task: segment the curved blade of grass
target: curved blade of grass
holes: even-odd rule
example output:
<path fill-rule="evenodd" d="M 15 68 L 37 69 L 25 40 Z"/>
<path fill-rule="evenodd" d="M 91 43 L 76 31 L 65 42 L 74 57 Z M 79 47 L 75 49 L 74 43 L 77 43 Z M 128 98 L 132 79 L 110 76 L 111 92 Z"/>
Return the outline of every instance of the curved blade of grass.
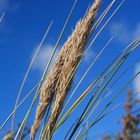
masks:
<path fill-rule="evenodd" d="M 117 78 L 117 79 L 114 80 L 114 81 L 104 94 L 103 96 L 97 103 L 93 109 L 88 116 L 83 125 L 79 131 L 77 136 L 76 137 L 77 139 L 80 134 L 82 130 L 87 122 L 88 120 L 89 122 L 89 118 L 90 119 L 92 114 L 93 114 L 95 110 L 104 99 L 110 95 L 109 93 L 108 93 L 111 89 L 123 75 L 128 71 L 131 67 L 139 62 L 139 60 L 137 60 L 133 63 L 120 74 Z"/>
<path fill-rule="evenodd" d="M 99 89 L 104 80 L 101 80 L 96 89 L 93 95 L 92 96 L 89 100 L 82 114 L 86 111 L 86 107 L 87 109 L 89 105 L 92 100 L 95 96 Z M 81 130 L 83 129 L 79 130 L 78 134 L 79 133 L 80 135 L 80 131 L 83 131 Z M 87 122 L 83 125 L 85 126 L 85 125 Z M 76 138 L 78 135 L 74 138 L 76 139 Z M 93 110 L 94 110 L 94 109 L 93 108 Z M 79 121 L 79 120 L 78 119 L 78 121 Z"/>
<path fill-rule="evenodd" d="M 117 79 L 114 80 L 114 81 L 104 94 L 102 99 L 104 99 L 104 97 L 111 89 L 117 82 L 124 74 L 128 71 L 131 67 L 139 62 L 137 59 L 134 63 L 133 63 L 120 74 L 117 78 Z"/>
<path fill-rule="evenodd" d="M 41 41 L 34 54 L 30 64 L 28 68 L 22 83 L 19 90 L 16 100 L 16 102 L 14 108 L 14 113 L 16 108 L 20 97 L 24 86 L 28 76 L 34 63 L 37 56 L 46 38 L 51 28 L 53 22 L 51 22 L 44 35 Z M 12 117 L 11 132 L 13 132 L 14 126 L 14 124 L 15 112 Z"/>
<path fill-rule="evenodd" d="M 84 119 L 87 114 L 88 114 L 92 107 L 96 102 L 101 95 L 104 90 L 112 79 L 117 72 L 128 57 L 134 50 L 138 47 L 139 43 L 137 44 L 132 48 L 130 50 L 123 58 L 120 63 L 119 63 L 117 67 L 113 73 L 104 85 L 101 89 L 97 96 L 95 98 L 92 102 L 90 106 L 87 108 L 86 107 L 86 111 L 84 111 L 79 120 L 72 133 L 70 137 L 69 136 L 69 140 L 71 139 L 80 125 Z"/>
<path fill-rule="evenodd" d="M 95 103 L 102 93 L 106 87 L 115 75 L 118 71 L 119 69 L 122 65 L 123 60 L 117 67 L 113 73 L 104 85 L 101 89 L 98 94 L 95 98 L 91 104 L 87 109 L 86 107 L 86 111 L 83 112 L 79 120 L 72 133 L 69 138 L 69 140 L 72 139 L 73 136 L 77 130 L 83 120 L 88 113 L 91 109 L 91 108 Z"/>
<path fill-rule="evenodd" d="M 134 77 L 127 82 L 123 88 L 121 88 L 121 89 L 112 99 L 105 107 L 96 118 L 94 122 L 90 125 L 86 131 L 88 131 L 94 124 L 95 126 L 95 124 L 100 117 L 106 110 L 117 98 L 122 92 L 125 88 L 127 88 L 130 83 L 139 75 L 140 75 L 140 70 L 138 73 L 134 75 Z M 84 133 L 85 135 L 85 132 Z M 83 137 L 83 136 L 82 135 L 82 137 Z"/>
<path fill-rule="evenodd" d="M 94 80 L 94 81 L 87 89 L 76 101 L 66 113 L 61 120 L 58 121 L 57 126 L 56 128 L 60 127 L 61 124 L 64 123 L 64 122 L 70 115 L 73 111 L 79 104 L 86 95 L 91 89 L 92 87 L 96 82 L 94 82 L 98 80 L 100 76 L 97 76 L 99 77 Z M 134 44 L 132 43 L 136 43 L 134 41 L 128 45 L 120 54 L 120 55 L 116 57 L 118 58 L 124 53 L 125 53 L 126 50 L 130 47 L 132 47 L 130 46 Z M 108 69 L 116 60 L 116 59 L 107 67 Z M 108 73 L 106 73 L 103 78 L 105 78 Z M 101 75 L 107 70 L 106 68 L 105 70 Z M 113 67 L 110 69 L 111 70 Z"/>
<path fill-rule="evenodd" d="M 111 94 L 107 94 L 106 97 L 104 93 L 104 96 L 99 100 L 90 113 L 84 122 L 82 126 L 79 130 L 79 132 L 78 132 L 76 137 L 74 138 L 77 139 L 82 131 L 82 130 L 85 126 L 91 117 L 95 110 L 99 105 L 99 103 L 100 105 L 102 101 L 110 95 Z M 89 100 L 92 101 L 92 98 Z"/>
<path fill-rule="evenodd" d="M 132 48 L 130 50 L 122 59 L 120 63 L 119 62 L 118 66 L 112 75 L 108 80 L 100 91 L 96 98 L 94 99 L 93 103 L 95 103 L 102 93 L 106 87 L 113 77 L 118 70 L 125 61 L 130 54 L 139 46 L 139 43 L 136 43 L 138 44 L 134 44 L 136 45 Z M 93 104 L 92 103 L 92 105 L 93 105 Z M 85 114 L 86 114 L 86 113 L 85 112 Z"/>
<path fill-rule="evenodd" d="M 111 84 L 111 86 L 107 89 L 107 91 L 104 93 L 104 95 L 103 95 L 102 99 L 100 101 L 102 101 L 105 98 L 108 97 L 109 94 L 109 92 L 111 89 L 117 82 L 121 77 L 124 76 L 124 75 L 130 68 L 132 68 L 133 65 L 136 65 L 139 61 L 137 60 L 133 63 L 127 68 L 117 77 L 117 79 L 114 80 L 114 82 Z M 97 105 L 96 106 L 97 107 Z M 108 94 L 107 94 L 108 93 Z M 106 95 L 107 95 L 107 96 Z M 99 104 L 99 103 L 98 103 Z M 88 118 L 89 118 L 89 117 Z"/>
<path fill-rule="evenodd" d="M 19 108 L 26 100 L 31 94 L 31 92 L 32 94 L 34 90 L 38 87 L 39 83 L 35 85 L 32 89 L 22 100 L 16 107 L 16 109 L 11 113 L 1 126 L 0 128 L 0 132 L 1 131 L 9 120 L 10 120 L 14 113 L 14 111 L 16 112 Z"/>
<path fill-rule="evenodd" d="M 103 81 L 104 80 L 102 80 L 97 87 L 96 91 L 94 93 L 88 102 L 85 108 L 86 109 L 84 109 L 82 114 L 84 114 L 84 113 L 93 99 L 98 91 Z M 74 138 L 76 139 L 82 130 L 82 127 L 77 134 L 78 135 Z M 89 113 L 92 113 L 88 115 L 90 116 L 91 115 L 94 110 L 95 110 L 96 106 L 95 105 L 95 109 L 94 107 L 93 110 Z M 88 121 L 88 120 L 84 122 L 83 127 L 85 126 Z M 103 99 L 103 98 L 102 97 L 102 99 Z M 98 104 L 98 103 L 97 102 L 97 104 Z M 79 120 L 78 119 L 78 121 L 79 121 Z"/>
<path fill-rule="evenodd" d="M 20 128 L 19 127 L 19 132 L 18 130 L 16 137 L 15 135 L 15 140 L 16 140 L 18 136 L 20 131 L 21 131 L 21 129 L 24 130 L 26 123 L 28 119 L 30 113 L 34 104 L 40 93 L 39 89 L 40 91 L 40 89 L 45 76 L 46 76 L 47 73 L 50 66 L 52 60 L 54 56 L 59 44 L 61 40 L 67 25 L 73 12 L 75 7 L 78 0 L 75 0 L 75 1 L 71 10 L 68 16 L 61 32 L 54 48 L 54 50 L 48 63 L 43 74 L 42 79 L 41 77 L 41 82 L 38 87 L 36 94 L 36 96 L 35 96 L 31 105 L 28 112 L 27 113 L 25 117 L 23 122 L 22 123 Z M 22 136 L 22 133 L 21 134 Z"/>
<path fill-rule="evenodd" d="M 127 69 L 126 68 L 126 70 L 127 70 Z M 125 71 L 124 70 L 124 72 L 125 72 Z"/>
<path fill-rule="evenodd" d="M 100 117 L 94 124 L 94 125 L 100 121 L 105 117 L 111 113 L 118 108 L 121 104 L 120 102 L 119 104 L 118 104 L 111 109 Z M 75 140 L 82 140 L 84 136 L 85 136 L 88 131 L 89 126 L 84 133 L 78 138 Z"/>

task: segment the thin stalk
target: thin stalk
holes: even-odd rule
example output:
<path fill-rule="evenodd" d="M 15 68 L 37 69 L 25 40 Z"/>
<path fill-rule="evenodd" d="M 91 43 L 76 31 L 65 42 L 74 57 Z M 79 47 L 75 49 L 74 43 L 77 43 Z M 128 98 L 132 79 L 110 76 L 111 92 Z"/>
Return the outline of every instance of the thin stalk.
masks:
<path fill-rule="evenodd" d="M 140 70 L 138 73 L 134 75 L 134 77 L 129 80 L 125 85 L 125 87 L 124 85 L 122 89 L 121 87 L 121 89 L 112 99 L 105 107 L 96 118 L 94 121 L 88 128 L 82 135 L 83 138 L 84 135 L 83 134 L 85 134 L 87 130 L 88 131 L 94 124 L 95 126 L 95 124 L 98 120 L 100 117 L 106 110 L 117 98 L 122 92 L 123 90 L 127 88 L 130 83 L 138 76 L 140 75 Z"/>
<path fill-rule="evenodd" d="M 96 109 L 99 105 L 100 104 L 101 104 L 103 100 L 109 96 L 111 94 L 107 94 L 106 97 L 104 93 L 104 96 L 99 100 L 90 113 L 87 118 L 84 122 L 83 125 L 79 130 L 75 139 L 76 140 L 77 140 L 79 136 L 82 131 L 82 130 L 89 120 Z M 91 101 L 92 101 L 92 100 L 91 99 Z"/>
<path fill-rule="evenodd" d="M 113 5 L 115 1 L 116 0 L 113 0 L 104 11 L 98 19 L 92 28 L 92 32 L 93 31 L 95 27 L 96 29 L 101 23 L 109 11 Z"/>
<path fill-rule="evenodd" d="M 107 68 L 95 79 L 92 83 L 85 91 L 76 101 L 66 113 L 61 120 L 58 121 L 57 128 L 68 116 L 66 115 L 69 115 L 71 111 L 75 108 L 76 104 L 77 106 L 78 104 L 85 96 L 92 88 L 95 83 L 97 83 L 97 82 L 101 77 L 107 70 L 108 69 L 109 69 L 112 64 L 124 53 L 119 54 L 114 60 L 113 60 L 109 66 L 107 66 Z M 102 77 L 102 81 L 104 79 L 107 74 L 107 73 Z M 125 54 L 125 51 L 124 52 Z"/>
<path fill-rule="evenodd" d="M 139 44 L 140 43 L 137 44 L 128 52 L 129 53 L 124 56 L 124 61 L 129 55 L 129 54 L 135 50 Z M 101 115 L 106 109 L 106 108 L 99 114 Z M 106 106 L 108 107 L 112 102 L 112 101 Z M 135 76 L 134 75 L 134 77 L 135 77 Z M 118 95 L 118 94 L 117 93 L 117 95 Z M 116 97 L 116 96 L 115 95 L 115 97 Z M 113 99 L 114 99 L 114 98 L 113 97 Z M 94 102 L 93 101 L 93 103 L 94 103 Z"/>
<path fill-rule="evenodd" d="M 135 44 L 137 45 L 135 46 L 128 52 L 129 53 L 125 55 L 120 63 L 112 75 L 108 80 L 101 90 L 100 91 L 99 93 L 93 101 L 90 106 L 88 110 L 87 108 L 87 112 L 86 110 L 84 114 L 82 117 L 80 121 L 79 119 L 79 125 L 77 126 L 79 126 L 84 118 L 90 110 L 91 108 L 95 103 L 102 93 L 105 88 L 111 80 L 115 74 L 124 62 L 132 51 L 134 51 L 139 44 Z"/>
<path fill-rule="evenodd" d="M 86 50 L 84 54 L 84 55 L 88 52 L 92 45 L 101 33 L 105 27 L 106 27 L 109 22 L 117 12 L 120 8 L 124 2 L 126 0 L 122 0 L 122 1 L 119 5 L 111 15 L 108 19 L 103 25 L 99 31 L 97 33 L 94 38 L 91 42 L 87 49 Z"/>
<path fill-rule="evenodd" d="M 39 83 L 35 85 L 32 89 L 22 100 L 16 107 L 16 109 L 11 113 L 1 126 L 0 129 L 0 131 L 3 129 L 6 124 L 11 118 L 15 112 L 14 111 L 17 111 L 19 108 L 26 100 L 31 94 L 31 92 L 32 94 L 34 90 L 38 87 Z"/>
<path fill-rule="evenodd" d="M 79 103 L 85 96 L 87 93 L 90 88 L 91 90 L 92 85 L 89 86 L 89 87 L 78 99 L 71 107 L 61 120 L 57 123 L 57 128 L 68 118 L 71 113 Z M 124 53 L 126 52 L 124 50 L 128 50 L 125 48 L 122 52 L 124 52 L 119 55 L 120 56 Z M 130 47 L 134 42 L 129 45 Z M 118 65 L 117 63 L 116 65 Z M 127 47 L 128 49 L 128 46 Z M 113 62 L 114 64 L 114 61 Z M 106 73 L 106 75 L 107 75 L 107 74 Z M 98 78 L 97 77 L 97 79 L 98 79 Z M 96 81 L 96 80 L 95 79 L 95 81 Z M 94 85 L 94 82 L 93 83 Z"/>
<path fill-rule="evenodd" d="M 92 113 L 90 113 L 89 117 L 86 120 L 84 124 L 88 121 L 91 115 L 94 112 L 95 108 L 97 108 L 98 105 L 100 104 L 105 98 L 108 97 L 108 95 L 110 95 L 110 94 L 107 94 L 111 89 L 123 75 L 134 65 L 139 62 L 138 60 L 131 64 L 129 67 L 127 68 L 120 74 L 116 80 L 114 80 L 114 82 L 111 85 L 108 90 L 104 93 L 104 96 L 102 97 L 102 99 L 99 100 L 99 102 L 97 103 L 96 107 L 93 109 Z M 106 96 L 107 95 L 107 96 Z M 83 126 L 84 126 L 84 125 Z"/>
<path fill-rule="evenodd" d="M 91 108 L 95 103 L 102 93 L 111 80 L 117 72 L 121 66 L 123 61 L 117 66 L 117 67 L 113 73 L 107 81 L 99 92 L 98 94 L 93 101 L 93 103 L 91 103 L 91 104 L 87 109 L 86 107 L 86 111 L 83 112 L 77 124 L 74 129 L 69 138 L 69 140 L 72 139 L 73 136 L 78 128 L 85 117 L 91 109 Z"/>
<path fill-rule="evenodd" d="M 119 104 L 118 104 L 112 108 L 107 112 L 100 117 L 99 117 L 97 121 L 96 119 L 96 123 L 95 121 L 94 125 L 100 121 L 105 117 L 111 113 L 118 108 L 121 104 L 120 102 Z M 84 133 L 76 140 L 82 140 L 84 136 L 85 136 L 88 131 L 87 130 L 89 127 L 88 127 Z"/>
<path fill-rule="evenodd" d="M 136 43 L 138 44 L 134 44 L 136 45 L 132 48 L 131 49 L 122 59 L 120 63 L 119 62 L 118 66 L 112 75 L 108 80 L 101 90 L 100 91 L 96 98 L 94 100 L 92 105 L 91 106 L 95 103 L 100 96 L 104 90 L 105 88 L 111 80 L 115 74 L 121 66 L 125 61 L 130 54 L 138 47 L 139 43 Z M 85 112 L 85 114 L 86 114 L 86 113 Z"/>
<path fill-rule="evenodd" d="M 44 35 L 41 41 L 34 54 L 30 64 L 28 68 L 22 83 L 19 90 L 18 95 L 16 99 L 16 102 L 14 108 L 14 113 L 16 108 L 16 107 L 18 103 L 20 97 L 24 86 L 30 72 L 32 67 L 39 52 L 48 34 L 51 28 L 53 22 L 51 22 Z M 12 117 L 11 132 L 12 132 L 14 128 L 14 124 L 15 112 Z"/>

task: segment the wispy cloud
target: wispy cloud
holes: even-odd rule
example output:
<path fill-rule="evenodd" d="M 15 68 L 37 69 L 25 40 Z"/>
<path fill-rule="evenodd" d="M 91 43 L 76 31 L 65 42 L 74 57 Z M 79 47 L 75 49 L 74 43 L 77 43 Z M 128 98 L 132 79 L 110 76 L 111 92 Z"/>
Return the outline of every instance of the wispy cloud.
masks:
<path fill-rule="evenodd" d="M 140 75 L 135 79 L 134 84 L 134 86 L 135 90 L 138 95 L 139 99 L 140 97 Z M 140 70 L 140 63 L 138 64 L 137 65 L 135 69 L 135 73 L 139 72 Z"/>
<path fill-rule="evenodd" d="M 42 47 L 39 53 L 33 66 L 33 68 L 38 70 L 42 72 L 44 71 L 45 67 L 48 62 L 49 61 L 54 49 L 54 46 L 50 44 L 47 44 L 43 46 Z M 53 64 L 58 54 L 59 50 L 57 50 L 51 64 Z"/>
<path fill-rule="evenodd" d="M 54 45 L 48 44 L 47 44 L 43 46 L 42 47 L 37 57 L 36 56 L 36 60 L 33 66 L 33 69 L 39 70 L 39 71 L 43 72 L 46 66 L 46 65 L 48 62 L 49 61 L 54 49 Z M 84 62 L 87 63 L 91 62 L 91 60 L 93 60 L 95 58 L 96 54 L 94 51 L 90 50 L 87 54 L 84 59 Z M 58 48 L 57 50 L 51 64 L 52 67 L 52 65 L 55 61 L 58 54 L 60 50 Z M 33 56 L 34 51 L 32 54 Z M 61 47 L 57 47 L 59 48 Z"/>
<path fill-rule="evenodd" d="M 135 39 L 136 37 L 140 36 L 140 22 L 138 23 L 137 24 L 134 28 L 129 28 L 131 27 L 127 24 L 129 23 L 123 22 L 113 22 L 110 26 L 110 34 L 114 36 L 120 43 L 126 43 L 130 42 L 130 41 Z"/>

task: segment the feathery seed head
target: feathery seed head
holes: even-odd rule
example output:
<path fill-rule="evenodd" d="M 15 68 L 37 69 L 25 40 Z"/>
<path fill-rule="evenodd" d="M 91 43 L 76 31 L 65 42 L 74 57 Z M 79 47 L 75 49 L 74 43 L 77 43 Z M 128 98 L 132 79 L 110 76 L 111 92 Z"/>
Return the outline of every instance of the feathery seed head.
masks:
<path fill-rule="evenodd" d="M 60 51 L 55 63 L 52 68 L 47 77 L 41 90 L 40 97 L 40 102 L 37 108 L 35 119 L 34 123 L 32 127 L 30 137 L 31 135 L 31 140 L 34 140 L 35 135 L 40 125 L 42 119 L 46 111 L 48 105 L 54 97 L 55 95 L 55 100 L 52 109 L 51 115 L 49 121 L 47 125 L 48 133 L 47 139 L 49 140 L 51 136 L 52 131 L 56 123 L 58 117 L 61 111 L 65 98 L 68 93 L 71 82 L 69 82 L 69 79 L 72 79 L 74 70 L 75 70 L 82 56 L 82 54 L 89 38 L 90 33 L 95 19 L 96 14 L 101 3 L 101 0 L 96 0 L 91 7 L 84 18 L 78 22 L 74 30 Z"/>

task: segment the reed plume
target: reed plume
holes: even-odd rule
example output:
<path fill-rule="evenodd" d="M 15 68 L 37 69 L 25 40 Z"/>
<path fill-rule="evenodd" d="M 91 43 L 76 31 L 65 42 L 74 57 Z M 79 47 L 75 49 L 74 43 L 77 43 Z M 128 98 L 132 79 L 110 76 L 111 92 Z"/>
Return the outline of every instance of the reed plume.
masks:
<path fill-rule="evenodd" d="M 73 73 L 77 66 L 82 56 L 82 54 L 89 38 L 98 9 L 101 3 L 101 0 L 95 0 L 95 1 L 89 10 L 84 18 L 78 22 L 74 30 L 60 51 L 55 63 L 52 68 L 47 77 L 42 87 L 40 95 L 40 101 L 38 106 L 37 109 L 34 123 L 31 130 L 31 135 L 30 133 L 31 140 L 34 140 L 35 135 L 40 125 L 42 119 L 46 111 L 48 104 L 53 100 L 51 99 L 55 98 L 52 109 L 48 124 L 47 125 L 47 140 L 51 139 L 51 134 L 56 123 L 58 117 L 60 113 L 63 106 L 64 101 L 69 91 L 70 87 L 69 79 L 72 77 Z"/>

